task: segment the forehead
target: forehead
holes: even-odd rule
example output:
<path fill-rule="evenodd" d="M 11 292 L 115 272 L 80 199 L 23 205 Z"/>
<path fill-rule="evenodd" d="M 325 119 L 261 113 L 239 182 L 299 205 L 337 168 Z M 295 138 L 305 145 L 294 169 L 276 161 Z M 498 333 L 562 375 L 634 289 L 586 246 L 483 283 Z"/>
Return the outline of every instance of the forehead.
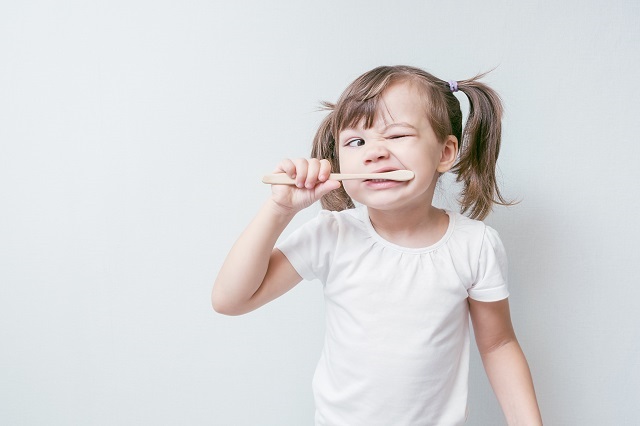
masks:
<path fill-rule="evenodd" d="M 404 122 L 419 127 L 423 122 L 428 121 L 426 104 L 427 100 L 424 92 L 418 84 L 406 81 L 402 81 L 391 84 L 376 96 L 361 102 L 354 101 L 344 109 L 346 113 L 337 130 L 341 131 L 350 128 L 359 128 L 386 127 L 394 123 Z"/>
<path fill-rule="evenodd" d="M 392 85 L 383 92 L 376 113 L 376 117 L 385 121 L 389 120 L 394 121 L 405 121 L 408 119 L 419 120 L 426 116 L 426 100 L 417 85 L 405 82 Z"/>

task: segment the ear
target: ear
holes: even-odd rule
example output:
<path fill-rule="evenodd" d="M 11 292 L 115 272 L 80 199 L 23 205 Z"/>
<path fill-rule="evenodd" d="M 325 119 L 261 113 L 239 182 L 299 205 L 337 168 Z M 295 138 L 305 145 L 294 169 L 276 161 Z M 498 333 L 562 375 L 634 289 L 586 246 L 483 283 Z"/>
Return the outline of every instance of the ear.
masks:
<path fill-rule="evenodd" d="M 458 142 L 457 138 L 453 135 L 449 135 L 445 140 L 442 146 L 441 158 L 437 168 L 438 173 L 444 173 L 448 171 L 452 168 L 456 161 L 458 156 Z"/>

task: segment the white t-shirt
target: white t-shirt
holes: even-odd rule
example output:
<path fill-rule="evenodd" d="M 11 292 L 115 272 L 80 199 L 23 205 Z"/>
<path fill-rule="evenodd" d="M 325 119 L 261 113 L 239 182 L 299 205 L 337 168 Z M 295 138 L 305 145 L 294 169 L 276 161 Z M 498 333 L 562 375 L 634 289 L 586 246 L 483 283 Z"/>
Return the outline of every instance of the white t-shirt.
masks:
<path fill-rule="evenodd" d="M 370 222 L 366 206 L 339 212 L 321 211 L 317 217 L 297 230 L 278 246 L 301 276 L 307 280 L 319 279 L 323 283 L 326 306 L 326 330 L 323 350 L 312 382 L 316 406 L 316 425 L 357 426 L 459 425 L 465 423 L 467 403 L 469 352 L 469 332 L 468 297 L 487 302 L 508 298 L 506 254 L 496 231 L 482 223 L 449 211 L 449 225 L 445 235 L 436 243 L 426 248 L 406 248 L 390 243 L 377 234 Z"/>

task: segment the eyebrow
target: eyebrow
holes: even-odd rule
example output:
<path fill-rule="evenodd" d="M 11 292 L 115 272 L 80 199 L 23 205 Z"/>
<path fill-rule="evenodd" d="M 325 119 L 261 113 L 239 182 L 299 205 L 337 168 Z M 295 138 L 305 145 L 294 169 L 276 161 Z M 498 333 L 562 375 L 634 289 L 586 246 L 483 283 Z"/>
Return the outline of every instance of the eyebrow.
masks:
<path fill-rule="evenodd" d="M 386 132 L 390 129 L 397 127 L 405 127 L 415 130 L 413 131 L 417 131 L 416 127 L 406 122 L 400 122 L 396 123 L 392 123 L 382 128 L 381 131 L 382 133 Z M 352 131 L 356 133 L 358 132 L 358 129 L 350 127 L 348 127 L 340 131 L 341 136 L 343 132 L 347 132 Z"/>
<path fill-rule="evenodd" d="M 406 127 L 410 128 L 414 130 L 417 130 L 416 127 L 408 123 L 404 122 L 400 122 L 398 123 L 392 123 L 386 126 L 381 130 L 386 131 L 387 131 L 392 128 L 397 127 Z"/>

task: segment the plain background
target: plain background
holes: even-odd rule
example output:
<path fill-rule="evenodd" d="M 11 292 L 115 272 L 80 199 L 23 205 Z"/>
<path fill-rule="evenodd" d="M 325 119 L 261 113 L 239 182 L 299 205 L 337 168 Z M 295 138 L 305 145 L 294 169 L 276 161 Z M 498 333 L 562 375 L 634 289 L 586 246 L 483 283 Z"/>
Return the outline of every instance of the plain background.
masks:
<path fill-rule="evenodd" d="M 640 416 L 639 238 L 639 89 L 640 3 L 636 1 L 408 1 L 238 2 L 129 0 L 125 1 L 2 1 L 0 12 L 0 425 L 310 425 L 314 416 L 310 382 L 321 349 L 324 313 L 320 283 L 304 282 L 276 302 L 243 317 L 225 317 L 212 311 L 209 298 L 212 283 L 229 247 L 270 192 L 259 180 L 283 157 L 308 156 L 311 138 L 323 115 L 318 109 L 320 100 L 333 101 L 354 77 L 378 65 L 407 64 L 424 68 L 444 79 L 463 79 L 496 67 L 486 80 L 503 96 L 506 110 L 499 176 L 506 196 L 522 201 L 516 207 L 496 209 L 487 221 L 500 232 L 509 254 L 512 318 L 533 373 L 541 409 L 547 425 L 633 425 Z M 496 425 L 505 423 L 474 348 L 470 381 L 470 425 Z M 287 231 L 316 214 L 317 205 L 301 214 Z M 442 202 L 455 201 L 455 190 L 444 182 Z"/>

